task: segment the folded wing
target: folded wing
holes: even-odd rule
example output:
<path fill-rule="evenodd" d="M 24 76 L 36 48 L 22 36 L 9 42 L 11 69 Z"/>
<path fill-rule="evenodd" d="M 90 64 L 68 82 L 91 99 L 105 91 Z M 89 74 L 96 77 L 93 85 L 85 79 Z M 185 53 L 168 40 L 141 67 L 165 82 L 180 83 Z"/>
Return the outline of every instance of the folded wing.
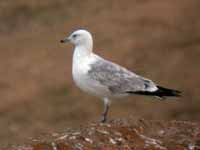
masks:
<path fill-rule="evenodd" d="M 113 93 L 121 94 L 126 93 L 131 91 L 133 92 L 137 92 L 141 91 L 143 92 L 148 91 L 150 92 L 155 91 L 158 89 L 154 83 L 150 80 L 142 77 L 130 71 L 125 68 L 106 60 L 99 58 L 95 63 L 91 64 L 91 68 L 88 72 L 89 76 L 94 80 L 98 81 L 101 84 L 105 86 Z"/>

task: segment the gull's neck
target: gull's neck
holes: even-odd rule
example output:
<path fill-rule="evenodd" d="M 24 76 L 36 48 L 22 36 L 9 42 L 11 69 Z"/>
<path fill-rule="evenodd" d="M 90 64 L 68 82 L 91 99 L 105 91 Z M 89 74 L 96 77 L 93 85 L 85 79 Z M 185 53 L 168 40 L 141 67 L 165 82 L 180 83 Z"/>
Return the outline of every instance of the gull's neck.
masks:
<path fill-rule="evenodd" d="M 92 59 L 90 59 L 93 53 L 92 52 L 92 47 L 88 47 L 79 45 L 80 46 L 75 46 L 73 57 L 73 72 L 78 68 L 82 70 L 83 68 L 84 70 L 84 64 L 86 64 Z"/>
<path fill-rule="evenodd" d="M 85 43 L 82 43 L 75 45 L 73 57 L 73 59 L 80 59 L 91 56 L 93 49 L 93 43 L 92 39 L 88 40 L 83 42 Z"/>
<path fill-rule="evenodd" d="M 92 49 L 87 47 L 81 46 L 75 46 L 74 52 L 74 56 L 79 57 L 87 57 L 91 55 L 92 53 Z"/>

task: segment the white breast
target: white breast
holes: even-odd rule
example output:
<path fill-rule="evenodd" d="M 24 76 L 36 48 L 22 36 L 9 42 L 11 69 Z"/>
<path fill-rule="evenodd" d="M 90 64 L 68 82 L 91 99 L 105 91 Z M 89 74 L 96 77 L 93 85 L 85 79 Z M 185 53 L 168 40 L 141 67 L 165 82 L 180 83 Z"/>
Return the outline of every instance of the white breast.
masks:
<path fill-rule="evenodd" d="M 87 63 L 87 62 L 82 61 L 78 60 L 80 61 L 75 61 L 73 62 L 73 66 L 72 71 L 73 79 L 77 86 L 81 88 L 83 91 L 86 88 L 87 84 L 86 80 L 88 80 L 87 73 L 90 68 L 88 64 Z"/>

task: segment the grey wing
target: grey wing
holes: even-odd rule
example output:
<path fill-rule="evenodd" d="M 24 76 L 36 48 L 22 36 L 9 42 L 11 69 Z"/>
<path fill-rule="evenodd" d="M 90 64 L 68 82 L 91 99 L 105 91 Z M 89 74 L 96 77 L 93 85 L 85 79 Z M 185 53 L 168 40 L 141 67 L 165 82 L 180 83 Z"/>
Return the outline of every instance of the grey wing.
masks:
<path fill-rule="evenodd" d="M 91 63 L 91 68 L 88 73 L 91 79 L 98 81 L 101 84 L 105 86 L 113 93 L 124 93 L 129 92 L 148 91 L 153 91 L 157 90 L 157 88 L 155 84 L 152 81 L 139 76 L 136 74 L 132 72 L 131 72 L 124 68 L 118 65 L 108 61 L 101 59 L 92 64 Z"/>

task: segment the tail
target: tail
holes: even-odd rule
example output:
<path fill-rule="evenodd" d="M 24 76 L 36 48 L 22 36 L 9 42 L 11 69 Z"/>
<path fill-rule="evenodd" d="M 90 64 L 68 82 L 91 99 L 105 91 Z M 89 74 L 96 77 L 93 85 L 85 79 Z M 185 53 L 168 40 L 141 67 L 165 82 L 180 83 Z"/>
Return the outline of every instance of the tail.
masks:
<path fill-rule="evenodd" d="M 127 93 L 130 93 L 142 95 L 156 96 L 161 98 L 168 97 L 180 97 L 181 95 L 181 91 L 176 90 L 172 89 L 165 88 L 160 86 L 157 86 L 158 89 L 157 90 L 152 92 L 150 91 L 143 91 L 131 92 L 131 91 Z"/>

